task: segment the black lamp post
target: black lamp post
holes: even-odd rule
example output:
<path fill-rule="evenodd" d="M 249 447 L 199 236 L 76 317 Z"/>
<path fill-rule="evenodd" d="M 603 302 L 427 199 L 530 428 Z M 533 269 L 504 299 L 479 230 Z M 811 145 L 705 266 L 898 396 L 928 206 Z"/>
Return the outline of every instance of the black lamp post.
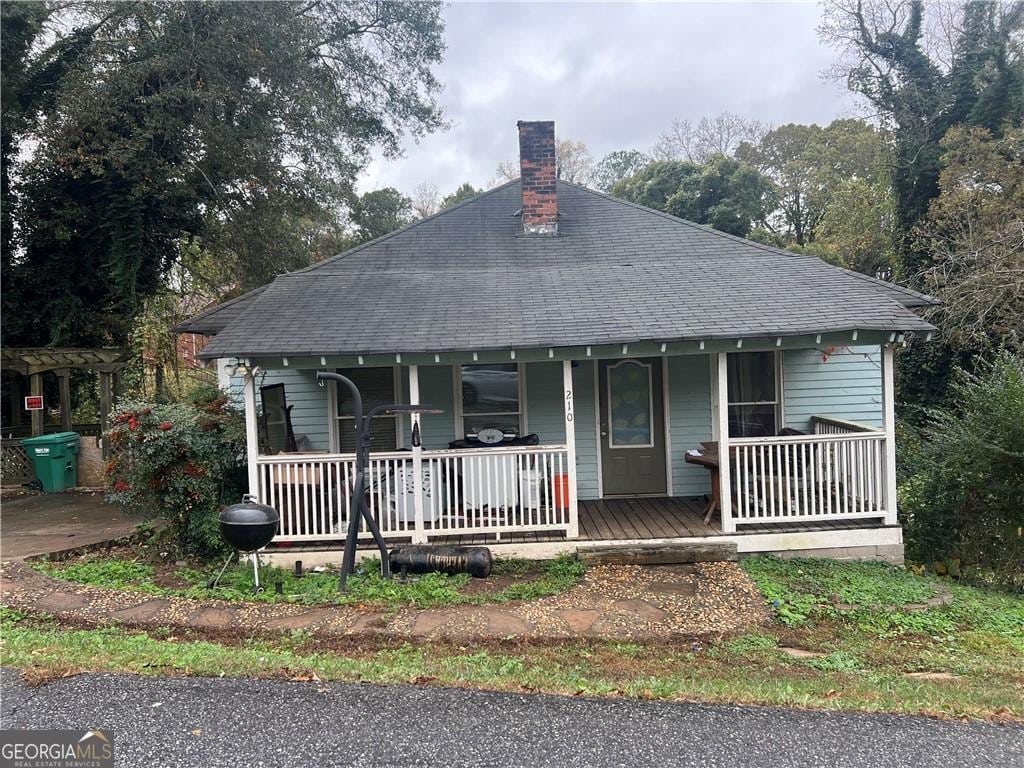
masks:
<path fill-rule="evenodd" d="M 355 477 L 353 492 L 353 508 L 350 515 L 339 582 L 339 590 L 345 592 L 347 576 L 353 572 L 360 519 L 365 520 L 379 550 L 381 558 L 381 573 L 383 578 L 390 578 L 390 571 L 387 547 L 376 521 L 370 513 L 366 501 L 366 470 L 369 460 L 370 438 L 370 423 L 373 417 L 382 414 L 413 413 L 442 413 L 430 405 L 416 404 L 392 404 L 376 406 L 363 416 L 361 395 L 354 382 L 339 373 L 319 371 L 316 378 L 321 381 L 330 380 L 346 385 L 353 399 L 353 413 L 357 436 Z"/>

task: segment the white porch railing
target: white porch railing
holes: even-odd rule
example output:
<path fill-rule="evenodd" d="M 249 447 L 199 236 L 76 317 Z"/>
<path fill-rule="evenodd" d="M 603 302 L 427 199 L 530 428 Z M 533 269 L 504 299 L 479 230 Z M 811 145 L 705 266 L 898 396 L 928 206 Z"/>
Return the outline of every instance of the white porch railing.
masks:
<path fill-rule="evenodd" d="M 826 416 L 816 416 L 811 417 L 813 434 L 850 434 L 868 432 L 878 432 L 875 428 L 858 422 Z"/>
<path fill-rule="evenodd" d="M 485 533 L 500 538 L 501 534 L 542 531 L 570 531 L 577 513 L 571 506 L 568 448 L 564 445 L 423 451 L 420 460 L 422 482 L 415 483 L 415 453 L 404 451 L 371 454 L 368 470 L 368 505 L 385 538 L 410 538 L 421 541 L 442 536 Z M 344 538 L 352 508 L 352 490 L 355 473 L 354 454 L 286 454 L 256 458 L 259 500 L 276 508 L 282 517 L 278 541 L 336 541 Z M 423 520 L 419 527 L 416 520 L 417 485 L 422 499 Z M 360 534 L 370 535 L 364 521 Z"/>
<path fill-rule="evenodd" d="M 754 438 L 734 438 L 730 440 L 734 506 L 732 513 L 735 524 L 834 520 L 869 517 L 885 517 L 885 433 L 857 425 L 861 431 L 849 430 L 842 424 L 828 423 L 828 433 L 806 435 Z"/>

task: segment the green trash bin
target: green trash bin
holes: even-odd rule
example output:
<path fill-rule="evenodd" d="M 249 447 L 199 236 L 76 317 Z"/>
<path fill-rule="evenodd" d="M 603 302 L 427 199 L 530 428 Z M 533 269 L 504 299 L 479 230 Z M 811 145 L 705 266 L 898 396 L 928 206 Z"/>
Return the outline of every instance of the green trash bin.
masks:
<path fill-rule="evenodd" d="M 79 450 L 80 436 L 74 432 L 61 432 L 24 439 L 22 443 L 33 463 L 36 477 L 42 485 L 44 491 L 48 493 L 59 493 L 77 485 L 77 458 Z"/>

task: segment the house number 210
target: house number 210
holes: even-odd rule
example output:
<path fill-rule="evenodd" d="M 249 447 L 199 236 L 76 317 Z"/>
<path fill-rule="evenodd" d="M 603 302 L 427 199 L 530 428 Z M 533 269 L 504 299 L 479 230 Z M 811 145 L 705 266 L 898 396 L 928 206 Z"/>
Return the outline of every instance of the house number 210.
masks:
<path fill-rule="evenodd" d="M 565 418 L 567 422 L 572 422 L 574 418 L 573 399 L 573 394 L 572 390 L 566 390 L 565 397 Z"/>

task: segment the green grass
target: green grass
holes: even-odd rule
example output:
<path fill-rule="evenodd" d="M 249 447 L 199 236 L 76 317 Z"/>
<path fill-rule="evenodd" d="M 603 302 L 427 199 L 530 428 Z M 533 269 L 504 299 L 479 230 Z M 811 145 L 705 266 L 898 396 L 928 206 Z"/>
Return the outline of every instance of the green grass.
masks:
<path fill-rule="evenodd" d="M 155 580 L 155 570 L 151 565 L 114 558 L 97 556 L 83 560 L 63 562 L 36 561 L 32 566 L 56 578 L 97 587 L 142 591 L 151 594 L 232 601 L 287 602 L 315 605 L 320 604 L 406 606 L 424 608 L 460 604 L 502 603 L 517 600 L 528 600 L 561 593 L 573 587 L 584 574 L 584 566 L 577 558 L 568 556 L 544 562 L 536 574 L 537 564 L 526 561 L 496 561 L 495 575 L 507 575 L 517 580 L 500 590 L 477 594 L 463 593 L 471 579 L 467 574 L 450 575 L 435 573 L 401 579 L 381 579 L 378 560 L 364 560 L 347 582 L 347 593 L 338 593 L 338 576 L 336 572 L 308 573 L 299 578 L 291 570 L 266 567 L 261 569 L 260 576 L 265 591 L 255 594 L 251 568 L 239 565 L 229 568 L 217 589 L 209 589 L 206 585 L 217 569 L 212 566 L 201 569 L 179 568 L 174 576 L 184 584 L 179 587 L 159 586 Z"/>
<path fill-rule="evenodd" d="M 305 679 L 430 683 L 492 689 L 679 700 L 746 703 L 1024 720 L 1024 597 L 918 575 L 885 565 L 755 557 L 741 563 L 777 609 L 777 621 L 744 634 L 674 645 L 572 640 L 555 645 L 492 645 L 464 647 L 444 644 L 376 648 L 364 644 L 348 654 L 330 650 L 309 632 L 288 633 L 276 639 L 223 645 L 189 637 L 172 637 L 169 630 L 143 634 L 117 629 L 87 630 L 61 626 L 27 612 L 1 611 L 0 660 L 43 679 L 78 669 L 167 674 L 287 677 Z M 541 573 L 519 561 L 498 564 L 497 573 L 524 579 L 488 595 L 462 594 L 460 577 L 424 578 L 414 583 L 384 582 L 370 569 L 353 579 L 351 595 L 338 597 L 332 573 L 298 580 L 286 572 L 274 572 L 296 595 L 275 596 L 271 589 L 259 599 L 291 599 L 424 605 L 516 599 L 568 588 L 582 576 L 582 565 L 572 559 L 548 562 Z M 97 559 L 60 569 L 56 563 L 46 566 L 88 583 L 119 584 L 128 589 L 158 589 L 151 570 Z M 946 605 L 913 612 L 907 608 L 934 595 L 937 585 L 948 589 L 954 599 Z M 239 569 L 229 583 L 240 599 L 251 599 L 246 573 Z M 946 674 L 950 679 L 912 677 L 912 673 Z M 817 654 L 794 658 L 793 646 Z"/>
<path fill-rule="evenodd" d="M 130 588 L 157 593 L 161 590 L 153 581 L 155 571 L 152 566 L 141 563 L 117 559 L 90 558 L 82 561 L 76 561 L 61 565 L 45 561 L 33 563 L 33 567 L 72 582 L 122 589 Z"/>
<path fill-rule="evenodd" d="M 1017 595 L 996 590 L 961 585 L 932 576 L 920 576 L 906 570 L 880 563 L 860 563 L 807 559 L 785 559 L 763 556 L 744 559 L 742 565 L 774 607 L 778 620 L 789 627 L 808 627 L 825 620 L 840 620 L 853 624 L 869 635 L 885 637 L 908 633 L 917 633 L 932 636 L 945 636 L 966 631 L 975 631 L 1020 641 L 1024 653 L 1024 599 Z M 946 605 L 920 611 L 910 608 L 935 596 L 940 589 L 949 590 L 954 598 Z"/>
<path fill-rule="evenodd" d="M 899 712 L 955 717 L 1008 718 L 1021 717 L 1019 686 L 1024 683 L 1017 654 L 1002 659 L 1003 664 L 1017 663 L 1017 672 L 997 674 L 999 654 L 989 649 L 983 669 L 972 670 L 954 682 L 907 678 L 906 667 L 916 666 L 923 650 L 910 644 L 896 648 L 903 662 L 895 664 L 838 651 L 816 659 L 798 660 L 783 657 L 764 634 L 760 641 L 712 641 L 707 650 L 695 652 L 687 648 L 617 643 L 568 642 L 557 646 L 523 647 L 464 647 L 438 644 L 359 649 L 344 653 L 318 648 L 308 633 L 296 633 L 272 642 L 251 640 L 229 645 L 155 632 L 149 634 L 114 628 L 86 630 L 59 626 L 51 620 L 10 611 L 0 612 L 0 663 L 24 670 L 27 679 L 39 683 L 81 670 L 124 672 L 145 675 L 182 675 L 429 684 L 505 690 L 669 700 L 750 703 L 830 709 Z"/>

